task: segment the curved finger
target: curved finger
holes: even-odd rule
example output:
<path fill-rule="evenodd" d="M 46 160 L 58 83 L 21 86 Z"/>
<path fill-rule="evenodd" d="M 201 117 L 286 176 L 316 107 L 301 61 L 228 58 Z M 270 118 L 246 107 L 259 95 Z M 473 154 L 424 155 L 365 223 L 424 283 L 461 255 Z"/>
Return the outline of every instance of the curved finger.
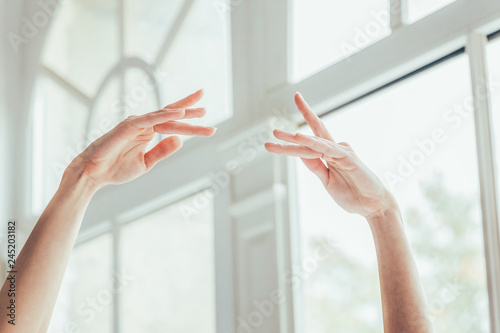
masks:
<path fill-rule="evenodd" d="M 177 134 L 184 135 L 205 136 L 211 136 L 215 133 L 216 129 L 214 127 L 198 126 L 180 122 L 176 121 L 171 121 L 160 124 L 154 126 L 154 131 L 161 134 Z"/>
<path fill-rule="evenodd" d="M 172 120 L 179 120 L 184 118 L 185 114 L 185 110 L 181 109 L 171 109 L 167 110 L 161 110 L 145 114 L 144 115 L 135 117 L 136 116 L 129 117 L 127 120 L 132 124 L 140 128 L 152 127 L 159 124 Z"/>
<path fill-rule="evenodd" d="M 190 107 L 198 102 L 203 97 L 204 93 L 203 89 L 200 89 L 194 93 L 174 103 L 170 104 L 164 108 L 186 108 Z"/>
<path fill-rule="evenodd" d="M 176 136 L 171 136 L 161 141 L 154 147 L 144 155 L 144 162 L 148 171 L 156 164 L 163 159 L 171 155 L 181 148 L 183 144 L 182 140 Z"/>
<path fill-rule="evenodd" d="M 298 133 L 294 135 L 298 143 L 311 149 L 318 152 L 322 153 L 325 157 L 338 158 L 345 158 L 349 154 L 341 147 L 337 144 L 332 142 L 326 141 L 316 137 L 305 135 L 301 133 Z"/>
<path fill-rule="evenodd" d="M 284 145 L 272 143 L 265 143 L 265 149 L 272 153 L 282 155 L 286 155 L 294 157 L 299 157 L 309 159 L 313 159 L 322 158 L 323 154 L 315 151 L 307 147 L 294 145 Z"/>
<path fill-rule="evenodd" d="M 307 123 L 313 131 L 316 136 L 326 139 L 330 141 L 335 142 L 333 138 L 322 121 L 311 109 L 308 104 L 300 93 L 296 93 L 295 98 L 295 102 L 299 110 Z"/>
<path fill-rule="evenodd" d="M 301 159 L 308 169 L 314 173 L 321 181 L 324 185 L 328 184 L 329 176 L 328 168 L 325 165 L 321 159 L 309 159 L 301 158 Z"/>

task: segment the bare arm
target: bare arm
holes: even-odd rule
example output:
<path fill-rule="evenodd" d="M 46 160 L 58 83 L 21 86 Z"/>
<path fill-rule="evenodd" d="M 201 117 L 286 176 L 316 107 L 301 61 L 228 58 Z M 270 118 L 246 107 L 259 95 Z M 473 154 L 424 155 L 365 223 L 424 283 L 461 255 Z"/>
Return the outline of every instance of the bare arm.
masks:
<path fill-rule="evenodd" d="M 147 172 L 158 162 L 181 148 L 183 142 L 176 136 L 171 136 L 163 140 L 147 153 L 146 148 L 156 133 L 212 136 L 215 128 L 189 125 L 178 120 L 202 117 L 205 113 L 204 109 L 187 109 L 202 97 L 202 90 L 161 110 L 141 116 L 131 116 L 93 143 L 71 163 L 65 172 L 59 188 L 40 218 L 22 250 L 15 264 L 16 278 L 16 294 L 15 298 L 16 312 L 15 325 L 9 324 L 4 314 L 0 323 L 0 332 L 5 333 L 15 332 L 32 333 L 46 332 L 64 273 L 87 207 L 94 193 L 100 188 L 108 184 L 120 184 L 136 178 Z M 6 310 L 10 303 L 8 292 L 11 283 L 7 280 L 0 292 L 0 308 Z"/>
<path fill-rule="evenodd" d="M 300 94 L 296 94 L 295 99 L 298 108 L 313 131 L 315 136 L 310 136 L 299 133 L 295 134 L 279 130 L 273 131 L 276 138 L 292 144 L 284 144 L 266 143 L 266 149 L 272 153 L 300 157 L 307 167 L 318 176 L 328 192 L 337 203 L 348 212 L 359 214 L 366 218 L 371 229 L 375 241 L 381 286 L 384 329 L 386 333 L 428 333 L 433 331 L 418 273 L 405 233 L 399 208 L 393 196 L 371 170 L 366 167 L 347 143 L 336 143 L 322 122 L 312 111 Z"/>
<path fill-rule="evenodd" d="M 385 332 L 433 332 L 432 324 L 428 315 L 427 307 L 416 266 L 406 237 L 400 212 L 397 208 L 393 208 L 379 212 L 368 217 L 368 221 L 374 237 L 377 254 L 381 289 Z"/>

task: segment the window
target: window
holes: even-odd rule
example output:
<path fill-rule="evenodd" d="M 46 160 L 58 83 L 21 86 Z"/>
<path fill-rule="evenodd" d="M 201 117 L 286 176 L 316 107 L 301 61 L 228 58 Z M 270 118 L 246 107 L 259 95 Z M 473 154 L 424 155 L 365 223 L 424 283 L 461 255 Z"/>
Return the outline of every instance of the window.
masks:
<path fill-rule="evenodd" d="M 467 56 L 462 55 L 345 108 L 342 113 L 326 119 L 326 125 L 337 139 L 351 143 L 359 155 L 379 176 L 398 198 L 405 220 L 407 232 L 414 252 L 437 331 L 470 332 L 489 332 L 488 302 L 479 197 L 471 91 Z M 299 163 L 298 175 L 302 248 L 302 258 L 309 256 L 326 236 L 335 244 L 337 250 L 326 260 L 304 282 L 303 298 L 307 332 L 349 331 L 364 332 L 379 332 L 382 327 L 382 319 L 375 251 L 368 225 L 361 217 L 346 213 L 334 203 L 311 173 Z M 343 316 L 331 316 L 340 312 Z"/>
<path fill-rule="evenodd" d="M 232 113 L 231 101 L 229 13 L 218 10 L 211 0 L 177 1 L 141 1 L 119 0 L 97 1 L 69 0 L 61 4 L 50 30 L 42 56 L 36 87 L 34 106 L 35 118 L 41 121 L 34 124 L 33 156 L 34 172 L 33 187 L 36 191 L 32 200 L 33 211 L 37 214 L 47 202 L 57 187 L 65 166 L 92 141 L 106 132 L 118 122 L 130 114 L 140 114 L 164 107 L 168 101 L 174 101 L 204 87 L 207 95 L 202 104 L 209 110 L 205 121 L 215 125 L 229 118 Z"/>
<path fill-rule="evenodd" d="M 126 116 L 156 109 L 201 87 L 208 89 L 204 102 L 212 124 L 220 123 L 218 135 L 208 140 L 192 140 L 178 158 L 159 165 L 152 174 L 119 188 L 108 188 L 95 197 L 82 231 L 101 226 L 99 209 L 111 223 L 106 234 L 78 243 L 68 271 L 50 332 L 65 332 L 74 323 L 85 332 L 187 331 L 234 331 L 237 327 L 297 333 L 318 333 L 335 331 L 380 332 L 383 326 L 374 245 L 365 221 L 341 211 L 325 193 L 315 177 L 299 165 L 297 178 L 290 181 L 286 160 L 265 153 L 261 143 L 267 140 L 268 127 L 298 120 L 292 99 L 294 91 L 301 91 L 320 113 L 343 104 L 342 110 L 323 117 L 336 138 L 348 141 L 398 196 L 437 331 L 486 333 L 489 327 L 485 263 L 492 274 L 491 285 L 497 287 L 500 258 L 484 255 L 479 205 L 492 208 L 492 203 L 479 200 L 477 157 L 488 154 L 476 148 L 471 107 L 468 56 L 455 56 L 403 81 L 399 78 L 463 47 L 478 47 L 472 36 L 499 30 L 500 2 L 489 0 L 460 1 L 442 0 L 363 1 L 309 0 L 262 1 L 220 0 L 67 0 L 61 5 L 46 36 L 43 54 L 26 52 L 23 62 L 42 60 L 37 73 L 31 72 L 34 66 L 16 67 L 8 73 L 24 73 L 10 91 L 23 92 L 21 84 L 30 87 L 30 78 L 36 77 L 32 118 L 17 100 L 19 95 L 6 96 L 9 106 L 19 106 L 21 112 L 6 115 L 15 121 L 33 120 L 33 205 L 38 213 L 54 192 L 65 164 L 91 141 Z M 215 177 L 235 163 L 244 171 L 214 181 L 225 187 L 190 222 L 184 222 L 182 201 L 123 220 L 123 198 L 139 197 L 148 206 L 156 203 L 158 191 L 194 191 L 185 178 Z M 125 275 L 127 285 L 87 324 L 78 307 L 107 288 L 106 284 L 99 284 L 82 265 L 102 271 L 112 282 L 118 271 Z M 336 250 L 302 281 L 302 291 L 286 281 L 298 260 L 308 258 L 325 237 Z M 6 165 L 13 193 L 13 211 L 25 208 L 24 165 Z M 290 243 L 290 208 L 293 204 L 295 180 L 299 183 L 301 243 Z M 494 97 L 494 129 L 498 129 L 498 63 L 497 40 L 488 46 Z M 277 289 L 284 289 L 283 300 L 271 315 L 261 307 Z M 498 331 L 499 295 L 494 290 L 489 296 L 493 331 Z M 232 118 L 232 84 L 230 76 L 235 75 L 237 117 Z M 484 245 L 491 254 L 498 249 L 498 240 L 488 236 Z M 481 186 L 492 191 L 487 172 L 480 172 Z M 404 3 L 401 14 L 390 12 L 389 3 Z M 93 248 L 99 248 L 102 264 L 95 262 Z M 165 185 L 158 187 L 154 174 L 160 175 Z M 489 228 L 497 222 L 487 218 L 482 224 Z M 223 287 L 214 294 L 214 279 Z M 481 73 L 480 62 L 474 62 L 474 71 Z M 244 263 L 260 263 L 255 271 Z M 203 196 L 197 195 L 185 200 L 199 200 Z M 375 156 L 373 143 L 381 148 Z M 380 89 L 395 79 L 398 83 Z M 234 19 L 229 33 L 229 16 Z M 8 158 L 24 156 L 10 153 Z"/>
<path fill-rule="evenodd" d="M 124 315 L 121 321 L 124 333 L 131 333 L 146 331 L 153 333 L 170 331 L 181 332 L 215 332 L 215 275 L 213 221 L 212 202 L 202 193 L 162 209 L 124 226 L 122 230 L 120 251 L 121 265 L 124 271 L 134 276 L 134 283 L 124 290 L 122 307 Z M 195 213 L 186 211 L 185 207 L 203 207 Z M 193 202 L 203 202 L 203 205 L 194 205 Z"/>
<path fill-rule="evenodd" d="M 458 0 L 401 0 L 403 1 L 407 1 L 407 20 L 409 23 L 414 22 L 424 17 L 429 15 L 442 8 Z"/>
<path fill-rule="evenodd" d="M 76 246 L 66 273 L 48 333 L 86 332 L 107 333 L 118 331 L 124 333 L 133 333 L 145 330 L 152 333 L 169 331 L 182 332 L 215 332 L 215 258 L 213 202 L 204 191 L 130 222 L 115 225 L 116 234 L 108 232 Z M 113 253 L 113 246 L 118 250 Z"/>
<path fill-rule="evenodd" d="M 71 257 L 56 304 L 48 333 L 58 333 L 75 332 L 88 333 L 92 332 L 99 333 L 107 333 L 112 332 L 113 323 L 112 318 L 113 300 L 114 294 L 120 291 L 128 281 L 124 279 L 122 272 L 112 272 L 112 240 L 111 235 L 106 233 L 76 247 Z"/>
<path fill-rule="evenodd" d="M 368 0 L 346 1 L 318 0 L 293 0 L 293 25 L 292 80 L 297 81 L 328 65 L 345 58 L 390 34 L 390 19 L 388 7 L 389 2 L 385 0 Z"/>

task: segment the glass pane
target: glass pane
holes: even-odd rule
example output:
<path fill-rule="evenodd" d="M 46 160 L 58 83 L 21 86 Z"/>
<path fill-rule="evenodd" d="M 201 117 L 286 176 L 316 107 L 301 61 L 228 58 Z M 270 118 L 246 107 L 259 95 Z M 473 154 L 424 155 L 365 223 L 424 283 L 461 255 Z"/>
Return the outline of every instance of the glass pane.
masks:
<path fill-rule="evenodd" d="M 390 34 L 390 20 L 388 8 L 389 0 L 360 0 L 350 1 L 328 0 L 293 0 L 293 49 L 292 80 L 297 81 L 330 64 L 347 57 Z"/>
<path fill-rule="evenodd" d="M 418 20 L 433 13 L 442 8 L 456 1 L 457 0 L 407 0 L 408 8 L 407 19 L 410 23 Z"/>
<path fill-rule="evenodd" d="M 170 0 L 166 1 L 150 0 L 132 1 L 134 0 L 124 0 L 125 8 L 125 52 L 127 56 L 135 56 L 145 60 L 151 63 L 155 61 L 161 46 L 177 15 L 184 1 L 180 0 Z"/>
<path fill-rule="evenodd" d="M 90 95 L 95 93 L 99 85 L 111 68 L 115 66 L 119 58 L 118 9 L 117 0 L 66 0 L 61 6 L 50 29 L 43 56 L 43 63 L 53 69 L 81 90 Z"/>
<path fill-rule="evenodd" d="M 123 313 L 134 315 L 124 315 L 122 321 L 123 333 L 148 332 L 152 333 L 175 332 L 181 333 L 202 332 L 215 332 L 215 274 L 214 270 L 213 205 L 212 201 L 202 193 L 162 209 L 124 226 L 120 248 L 122 264 L 126 272 L 135 276 L 135 283 L 125 290 L 123 296 Z"/>
<path fill-rule="evenodd" d="M 488 304 L 476 160 L 475 140 L 469 77 L 468 60 L 466 56 L 461 56 L 346 108 L 342 114 L 326 119 L 326 124 L 337 140 L 350 142 L 359 155 L 393 192 L 401 206 L 409 239 L 416 258 L 437 332 L 489 332 Z M 298 164 L 300 214 L 303 258 L 311 255 L 321 240 L 327 238 L 335 244 L 336 251 L 303 282 L 307 332 L 351 331 L 362 332 L 382 332 L 382 318 L 375 250 L 369 227 L 363 218 L 346 213 L 333 202 L 317 179 L 302 165 Z M 341 316 L 331 315 L 342 312 Z"/>
<path fill-rule="evenodd" d="M 228 118 L 232 113 L 230 100 L 232 92 L 230 74 L 231 76 L 230 39 L 228 18 L 222 15 L 211 0 L 197 0 L 192 7 L 160 67 L 161 73 L 166 73 L 166 77 L 163 81 L 164 92 L 168 101 L 175 101 L 201 88 L 205 88 L 205 96 L 199 105 L 207 108 L 207 114 L 202 123 L 216 124 Z"/>
<path fill-rule="evenodd" d="M 59 185 L 64 169 L 86 146 L 84 133 L 87 120 L 87 107 L 77 100 L 65 90 L 48 78 L 41 76 L 37 82 L 34 106 L 35 119 L 40 120 L 35 125 L 33 148 L 34 152 L 34 188 L 37 189 L 34 211 L 38 211 L 46 205 Z"/>
<path fill-rule="evenodd" d="M 69 265 L 64 277 L 63 283 L 57 301 L 48 333 L 74 332 L 85 333 L 107 333 L 112 332 L 112 302 L 114 294 L 124 288 L 130 283 L 131 277 L 119 272 L 112 274 L 112 239 L 109 234 L 105 234 L 76 247 L 71 256 Z"/>

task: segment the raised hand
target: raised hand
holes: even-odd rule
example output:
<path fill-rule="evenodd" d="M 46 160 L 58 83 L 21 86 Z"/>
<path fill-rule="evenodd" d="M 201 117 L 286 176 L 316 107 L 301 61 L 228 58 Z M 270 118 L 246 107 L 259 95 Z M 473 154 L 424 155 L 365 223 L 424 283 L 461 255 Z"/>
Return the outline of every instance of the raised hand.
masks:
<path fill-rule="evenodd" d="M 186 119 L 203 117 L 206 113 L 204 108 L 189 108 L 199 101 L 203 95 L 204 91 L 200 90 L 189 96 L 160 110 L 139 116 L 130 116 L 119 124 L 109 132 L 94 142 L 71 163 L 66 172 L 72 172 L 83 173 L 99 187 L 109 184 L 120 184 L 135 179 L 151 169 L 159 161 L 171 155 L 182 147 L 182 140 L 177 136 L 170 136 L 164 139 L 150 150 L 146 151 L 147 146 L 157 133 L 164 134 L 175 134 L 201 136 L 212 136 L 215 132 L 215 128 L 191 125 L 180 121 Z"/>
<path fill-rule="evenodd" d="M 392 195 L 373 172 L 359 159 L 350 145 L 344 142 L 336 143 L 322 121 L 311 109 L 301 95 L 298 92 L 295 96 L 296 105 L 313 132 L 314 136 L 305 135 L 300 133 L 294 134 L 277 129 L 273 132 L 275 137 L 292 144 L 284 144 L 266 143 L 265 147 L 269 152 L 277 154 L 300 157 L 304 163 L 312 172 L 318 176 L 328 192 L 337 203 L 348 212 L 359 214 L 366 217 L 398 207 Z"/>

